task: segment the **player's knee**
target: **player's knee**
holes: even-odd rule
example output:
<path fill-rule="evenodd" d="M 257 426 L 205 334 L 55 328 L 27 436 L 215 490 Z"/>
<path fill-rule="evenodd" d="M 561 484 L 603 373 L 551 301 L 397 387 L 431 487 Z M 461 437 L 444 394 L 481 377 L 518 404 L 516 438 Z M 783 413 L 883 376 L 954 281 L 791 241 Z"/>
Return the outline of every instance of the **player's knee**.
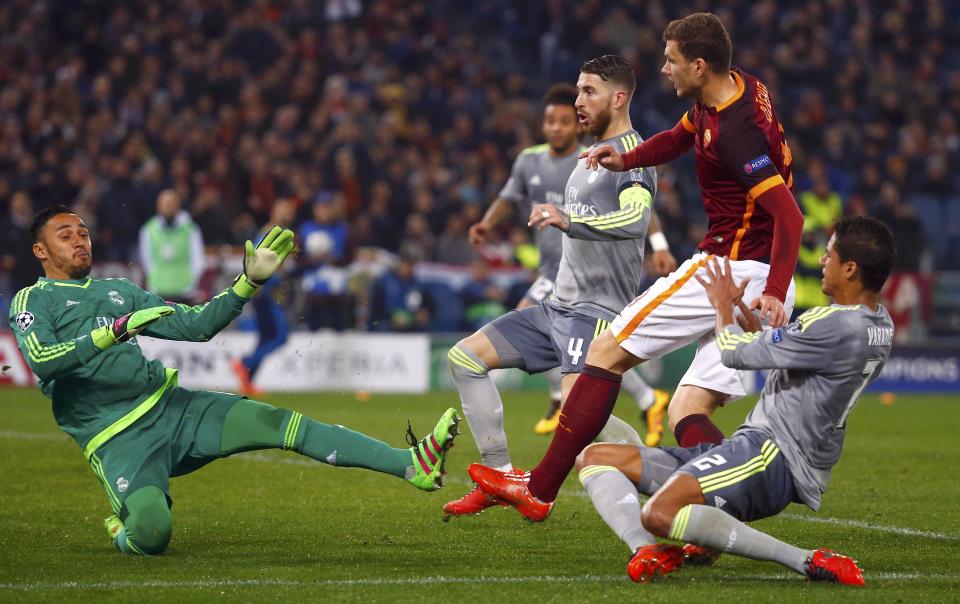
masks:
<path fill-rule="evenodd" d="M 158 555 L 165 551 L 171 539 L 173 527 L 172 514 L 163 491 L 156 487 L 144 487 L 132 494 L 125 503 L 128 513 L 124 523 L 128 542 L 132 551 L 139 552 L 148 555 Z"/>
<path fill-rule="evenodd" d="M 616 450 L 619 446 L 606 443 L 595 443 L 588 446 L 578 455 L 576 465 L 578 470 L 588 466 L 599 465 L 618 467 L 622 457 Z"/>
<path fill-rule="evenodd" d="M 664 505 L 663 500 L 655 495 L 646 502 L 641 511 L 641 520 L 644 528 L 654 535 L 661 537 L 667 537 L 670 531 L 675 513 L 675 510 L 671 510 L 670 506 Z"/>
<path fill-rule="evenodd" d="M 586 359 L 586 364 L 622 374 L 637 365 L 641 360 L 623 349 L 619 344 L 611 331 L 607 329 L 591 342 Z"/>
<path fill-rule="evenodd" d="M 459 341 L 449 350 L 447 356 L 448 366 L 454 377 L 461 376 L 474 377 L 487 375 L 490 367 L 478 353 L 476 343 L 471 341 L 472 336 Z"/>

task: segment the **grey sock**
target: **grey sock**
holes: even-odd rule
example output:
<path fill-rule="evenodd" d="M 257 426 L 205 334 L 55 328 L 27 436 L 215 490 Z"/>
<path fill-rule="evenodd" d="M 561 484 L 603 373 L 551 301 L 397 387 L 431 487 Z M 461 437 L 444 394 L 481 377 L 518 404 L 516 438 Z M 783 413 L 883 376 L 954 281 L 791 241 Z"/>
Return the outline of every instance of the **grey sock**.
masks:
<path fill-rule="evenodd" d="M 771 536 L 754 529 L 719 509 L 704 505 L 688 505 L 680 510 L 674 519 L 670 532 L 670 538 L 685 541 L 757 560 L 777 562 L 801 574 L 805 574 L 808 560 L 814 553 L 810 550 L 803 550 L 780 541 Z"/>
<path fill-rule="evenodd" d="M 653 544 L 655 540 L 654 536 L 643 527 L 641 519 L 641 508 L 636 487 L 625 475 L 614 467 L 593 465 L 584 467 L 579 473 L 579 477 L 600 516 L 606 523 L 629 548 L 631 552 L 643 546 Z"/>
<path fill-rule="evenodd" d="M 636 401 L 641 411 L 644 411 L 652 406 L 655 400 L 655 396 L 653 388 L 646 383 L 636 368 L 625 372 L 622 377 L 621 388 L 624 391 Z"/>
<path fill-rule="evenodd" d="M 501 398 L 495 384 L 488 374 L 488 367 L 475 355 L 459 343 L 448 352 L 448 364 L 462 403 L 462 408 L 485 465 L 496 468 L 501 468 L 511 465 L 503 422 L 503 407 Z"/>
<path fill-rule="evenodd" d="M 603 428 L 595 440 L 597 442 L 607 442 L 621 444 L 629 444 L 640 447 L 644 446 L 643 441 L 636 430 L 629 424 L 623 420 L 611 415 Z"/>
<path fill-rule="evenodd" d="M 545 372 L 544 375 L 548 382 L 549 394 L 552 400 L 557 400 L 561 399 L 561 380 L 562 376 L 560 367 L 559 366 Z"/>

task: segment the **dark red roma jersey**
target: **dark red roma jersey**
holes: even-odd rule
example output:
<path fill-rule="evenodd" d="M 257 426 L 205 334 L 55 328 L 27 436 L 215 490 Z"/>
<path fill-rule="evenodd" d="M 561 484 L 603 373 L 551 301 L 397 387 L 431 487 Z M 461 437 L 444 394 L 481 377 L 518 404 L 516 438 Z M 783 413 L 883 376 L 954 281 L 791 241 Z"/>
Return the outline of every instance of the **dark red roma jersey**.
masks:
<path fill-rule="evenodd" d="M 731 74 L 738 86 L 738 94 L 718 107 L 707 107 L 698 102 L 681 119 L 683 126 L 695 136 L 694 146 L 697 176 L 708 218 L 708 231 L 698 247 L 704 251 L 733 259 L 770 261 L 773 234 L 773 217 L 755 201 L 764 192 L 783 182 L 792 192 L 793 182 L 791 171 L 792 156 L 786 141 L 783 128 L 772 105 L 766 85 L 753 76 L 733 67 Z"/>

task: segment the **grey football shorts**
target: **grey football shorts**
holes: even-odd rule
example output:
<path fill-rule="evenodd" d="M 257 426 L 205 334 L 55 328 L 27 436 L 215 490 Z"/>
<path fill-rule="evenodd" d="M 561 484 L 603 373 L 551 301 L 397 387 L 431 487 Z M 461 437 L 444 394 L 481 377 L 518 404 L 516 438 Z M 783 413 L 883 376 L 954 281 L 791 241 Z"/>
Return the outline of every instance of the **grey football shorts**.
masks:
<path fill-rule="evenodd" d="M 531 304 L 539 304 L 545 301 L 550 295 L 554 288 L 554 282 L 546 277 L 540 276 L 528 289 L 523 298 Z"/>
<path fill-rule="evenodd" d="M 501 368 L 516 367 L 532 374 L 548 370 L 560 365 L 562 373 L 578 373 L 582 370 L 589 346 L 593 339 L 605 330 L 612 316 L 599 317 L 552 305 L 549 300 L 540 304 L 509 312 L 483 327 L 482 331 L 491 341 L 499 356 Z"/>
<path fill-rule="evenodd" d="M 641 448 L 643 469 L 639 486 L 643 493 L 654 494 L 675 472 L 688 474 L 699 480 L 705 504 L 721 509 L 742 521 L 751 521 L 776 515 L 791 503 L 800 501 L 794 486 L 793 478 L 776 443 L 768 434 L 758 431 L 749 431 L 736 434 L 719 445 L 704 443 L 694 447 Z"/>

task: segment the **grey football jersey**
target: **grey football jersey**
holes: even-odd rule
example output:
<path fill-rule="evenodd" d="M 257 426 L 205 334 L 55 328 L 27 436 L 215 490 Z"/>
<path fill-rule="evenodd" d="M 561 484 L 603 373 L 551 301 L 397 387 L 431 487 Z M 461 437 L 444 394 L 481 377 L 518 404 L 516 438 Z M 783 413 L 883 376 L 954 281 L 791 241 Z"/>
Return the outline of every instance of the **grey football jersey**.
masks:
<path fill-rule="evenodd" d="M 729 327 L 717 337 L 724 365 L 740 369 L 771 369 L 758 402 L 738 431 L 760 430 L 770 434 L 779 445 L 791 472 L 800 498 L 814 510 L 819 509 L 821 493 L 826 492 L 832 468 L 838 460 L 843 446 L 847 420 L 864 388 L 878 376 L 890 353 L 893 334 L 893 323 L 886 309 L 881 305 L 875 313 L 863 305 L 833 305 L 809 310 L 788 326 L 760 333 L 745 333 L 737 326 Z"/>
<path fill-rule="evenodd" d="M 563 208 L 564 190 L 570 174 L 576 165 L 581 148 L 566 156 L 560 157 L 551 157 L 549 144 L 541 144 L 524 149 L 515 159 L 510 177 L 500 192 L 499 197 L 516 204 L 525 223 L 534 203 L 547 203 Z M 562 252 L 561 231 L 554 228 L 547 228 L 542 230 L 534 230 L 534 242 L 538 248 L 540 260 L 538 270 L 539 275 L 555 282 Z"/>
<path fill-rule="evenodd" d="M 562 238 L 563 252 L 552 300 L 555 304 L 609 315 L 618 313 L 638 294 L 641 281 L 644 244 L 656 187 L 656 173 L 654 168 L 639 168 L 625 172 L 611 172 L 601 167 L 596 170 L 586 168 L 584 159 L 571 172 L 565 192 L 565 212 L 570 216 L 571 228 Z M 602 145 L 613 145 L 621 154 L 635 148 L 642 140 L 637 131 L 631 130 L 616 137 L 595 143 L 591 148 Z"/>

